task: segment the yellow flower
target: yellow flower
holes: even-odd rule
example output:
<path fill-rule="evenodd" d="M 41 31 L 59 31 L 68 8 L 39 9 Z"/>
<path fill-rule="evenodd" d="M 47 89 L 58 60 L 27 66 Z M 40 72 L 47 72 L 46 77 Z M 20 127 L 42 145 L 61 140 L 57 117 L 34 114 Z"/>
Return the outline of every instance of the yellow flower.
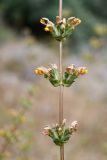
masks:
<path fill-rule="evenodd" d="M 36 69 L 35 72 L 35 73 L 39 75 L 43 75 L 44 73 L 44 71 L 40 69 Z"/>
<path fill-rule="evenodd" d="M 79 74 L 82 75 L 89 73 L 88 72 L 88 70 L 84 67 L 80 67 L 78 70 Z"/>
<path fill-rule="evenodd" d="M 47 32 L 49 32 L 51 30 L 47 27 L 46 27 L 43 29 Z"/>
<path fill-rule="evenodd" d="M 49 24 L 43 29 L 47 32 L 52 32 L 53 30 L 53 25 L 51 24 Z"/>
<path fill-rule="evenodd" d="M 40 21 L 40 23 L 46 26 L 44 29 L 46 32 L 52 32 L 53 31 L 54 25 L 48 18 L 41 18 Z"/>
<path fill-rule="evenodd" d="M 47 68 L 43 67 L 40 67 L 35 70 L 35 74 L 40 75 L 46 74 L 48 72 Z"/>
<path fill-rule="evenodd" d="M 68 18 L 68 21 L 67 21 L 69 25 L 74 26 L 72 27 L 78 26 L 81 22 L 81 20 L 77 18 L 73 17 Z"/>

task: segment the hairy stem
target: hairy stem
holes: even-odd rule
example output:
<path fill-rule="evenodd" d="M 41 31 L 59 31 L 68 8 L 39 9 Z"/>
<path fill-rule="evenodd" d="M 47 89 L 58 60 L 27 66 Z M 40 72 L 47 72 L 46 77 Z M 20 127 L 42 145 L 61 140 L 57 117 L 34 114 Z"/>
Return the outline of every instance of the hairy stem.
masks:
<path fill-rule="evenodd" d="M 61 126 L 63 119 L 63 87 L 61 84 L 59 91 L 59 123 Z M 62 56 L 62 40 L 59 45 L 59 64 L 60 74 L 61 80 L 62 82 L 63 75 L 63 71 Z M 60 160 L 64 160 L 64 145 L 60 147 Z M 62 0 L 59 0 L 59 14 L 61 20 L 62 18 Z"/>

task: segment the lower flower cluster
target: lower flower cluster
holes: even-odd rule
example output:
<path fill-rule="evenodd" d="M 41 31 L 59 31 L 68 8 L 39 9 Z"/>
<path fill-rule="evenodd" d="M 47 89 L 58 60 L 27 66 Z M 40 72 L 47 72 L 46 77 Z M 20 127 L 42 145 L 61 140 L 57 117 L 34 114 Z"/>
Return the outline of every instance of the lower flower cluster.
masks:
<path fill-rule="evenodd" d="M 61 126 L 58 124 L 56 124 L 56 125 L 52 127 L 48 126 L 45 127 L 44 130 L 43 134 L 46 135 L 47 135 L 52 138 L 53 141 L 56 145 L 61 146 L 65 143 L 70 139 L 71 135 L 77 131 L 78 125 L 77 121 L 72 122 L 70 126 L 68 127 L 66 127 L 65 122 L 66 124 L 66 119 L 64 119 L 62 124 Z"/>
<path fill-rule="evenodd" d="M 70 87 L 80 75 L 84 75 L 88 73 L 88 69 L 87 71 L 86 67 L 76 67 L 75 65 L 71 65 L 66 68 L 63 76 L 63 80 L 61 80 L 61 76 L 57 66 L 56 64 L 51 64 L 51 67 L 49 68 L 44 67 L 40 67 L 35 70 L 35 73 L 38 75 L 44 75 L 44 78 L 48 79 L 50 82 L 54 87 L 58 87 L 58 86 L 62 85 L 66 87 Z"/>

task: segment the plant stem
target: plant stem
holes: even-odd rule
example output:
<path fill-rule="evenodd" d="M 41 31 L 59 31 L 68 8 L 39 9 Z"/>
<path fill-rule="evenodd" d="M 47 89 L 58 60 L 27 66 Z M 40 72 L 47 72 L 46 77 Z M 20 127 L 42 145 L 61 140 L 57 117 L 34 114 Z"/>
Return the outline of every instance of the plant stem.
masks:
<path fill-rule="evenodd" d="M 59 125 L 61 126 L 62 125 L 63 117 L 63 87 L 61 84 L 59 91 Z M 59 57 L 59 64 L 60 74 L 61 80 L 62 82 L 63 75 L 63 71 L 62 67 L 63 69 L 62 62 L 62 42 L 60 42 L 59 47 L 60 56 Z M 64 160 L 64 145 L 60 147 L 60 160 Z"/>
<path fill-rule="evenodd" d="M 59 122 L 60 126 L 61 126 L 63 119 L 63 87 L 61 84 L 59 91 Z M 59 67 L 61 80 L 62 82 L 63 76 L 63 71 L 62 56 L 62 40 L 59 45 Z M 60 147 L 60 160 L 64 160 L 64 145 Z M 59 0 L 59 16 L 61 20 L 62 18 L 62 0 Z"/>
<path fill-rule="evenodd" d="M 63 119 L 63 87 L 61 84 L 59 91 L 59 123 L 61 126 Z M 63 69 L 62 64 L 62 42 L 60 42 L 59 47 L 59 63 L 60 77 L 62 82 L 63 75 L 63 71 L 62 67 Z"/>
<path fill-rule="evenodd" d="M 59 0 L 59 16 L 62 20 L 62 0 Z"/>

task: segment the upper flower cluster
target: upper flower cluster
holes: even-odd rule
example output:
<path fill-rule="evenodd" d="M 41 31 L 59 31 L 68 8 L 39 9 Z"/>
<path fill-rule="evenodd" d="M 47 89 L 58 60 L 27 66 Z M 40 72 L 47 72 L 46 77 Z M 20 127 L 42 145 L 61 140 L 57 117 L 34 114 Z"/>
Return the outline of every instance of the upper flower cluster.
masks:
<path fill-rule="evenodd" d="M 47 126 L 44 128 L 44 130 L 43 134 L 46 135 L 50 136 L 55 144 L 59 146 L 61 146 L 65 143 L 70 139 L 71 135 L 77 131 L 78 125 L 77 121 L 73 121 L 69 127 L 67 127 L 65 126 L 66 122 L 66 119 L 64 119 L 62 124 L 61 126 L 58 124 L 54 125 L 53 127 Z"/>
<path fill-rule="evenodd" d="M 38 75 L 44 75 L 44 79 L 45 78 L 49 79 L 50 83 L 55 87 L 57 87 L 61 85 L 66 86 L 64 87 L 68 87 L 71 86 L 74 81 L 75 83 L 75 79 L 79 77 L 81 75 L 87 74 L 88 73 L 88 69 L 87 71 L 86 67 L 76 67 L 75 65 L 71 65 L 66 68 L 63 76 L 63 78 L 61 81 L 60 73 L 56 64 L 51 64 L 51 67 L 49 68 L 44 67 L 40 67 L 35 70 L 35 73 Z"/>
<path fill-rule="evenodd" d="M 56 24 L 55 24 L 52 22 L 47 18 L 41 18 L 40 21 L 44 26 L 45 24 L 45 26 L 44 30 L 51 33 L 54 38 L 59 41 L 61 41 L 69 37 L 72 33 L 73 29 L 81 23 L 81 20 L 75 17 L 71 17 L 67 19 L 66 18 L 60 19 L 60 18 L 58 15 L 56 18 Z"/>

